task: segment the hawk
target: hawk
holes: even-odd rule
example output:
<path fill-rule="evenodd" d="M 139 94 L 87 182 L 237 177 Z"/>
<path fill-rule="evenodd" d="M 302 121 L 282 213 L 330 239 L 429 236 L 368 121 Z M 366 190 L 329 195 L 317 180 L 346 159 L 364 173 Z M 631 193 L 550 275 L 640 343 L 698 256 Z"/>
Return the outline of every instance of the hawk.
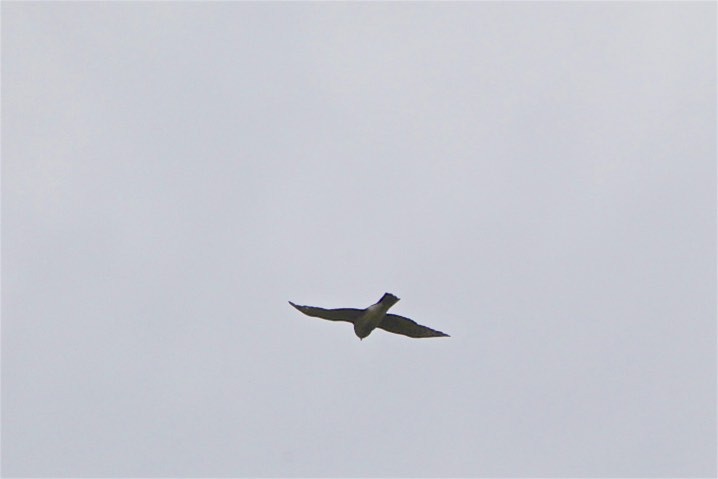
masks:
<path fill-rule="evenodd" d="M 419 324 L 408 318 L 393 314 L 386 313 L 400 299 L 389 293 L 385 293 L 378 302 L 364 309 L 343 308 L 337 309 L 326 309 L 317 307 L 297 305 L 289 301 L 290 305 L 306 315 L 334 321 L 345 321 L 353 324 L 355 334 L 362 340 L 370 334 L 376 328 L 414 338 L 437 337 L 448 337 L 449 335 Z"/>

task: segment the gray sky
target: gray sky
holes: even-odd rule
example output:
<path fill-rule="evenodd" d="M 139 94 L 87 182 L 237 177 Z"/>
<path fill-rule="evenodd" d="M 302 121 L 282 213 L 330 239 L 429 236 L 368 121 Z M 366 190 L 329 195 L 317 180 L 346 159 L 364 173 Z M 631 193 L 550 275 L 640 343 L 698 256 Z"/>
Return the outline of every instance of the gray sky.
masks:
<path fill-rule="evenodd" d="M 715 3 L 2 3 L 2 473 L 7 476 L 708 476 L 716 475 L 716 7 Z M 302 316 L 287 301 L 329 307 L 365 307 L 386 291 L 402 298 L 392 311 L 453 335 L 449 338 L 414 340 L 380 331 L 359 342 L 350 326 Z"/>

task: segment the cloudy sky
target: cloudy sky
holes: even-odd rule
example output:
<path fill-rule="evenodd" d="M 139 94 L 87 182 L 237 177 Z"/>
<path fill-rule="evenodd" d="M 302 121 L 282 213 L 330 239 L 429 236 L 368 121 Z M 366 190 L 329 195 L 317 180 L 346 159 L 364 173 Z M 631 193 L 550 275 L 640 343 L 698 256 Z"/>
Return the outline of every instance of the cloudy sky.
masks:
<path fill-rule="evenodd" d="M 712 476 L 716 474 L 716 46 L 716 3 L 16 3 L 2 2 L 2 468 L 4 476 L 436 476 Z M 300 315 L 286 301 L 329 307 L 366 307 L 388 291 L 402 298 L 393 311 L 450 334 L 452 338 L 412 339 L 380 331 L 360 342 L 350 327 Z"/>

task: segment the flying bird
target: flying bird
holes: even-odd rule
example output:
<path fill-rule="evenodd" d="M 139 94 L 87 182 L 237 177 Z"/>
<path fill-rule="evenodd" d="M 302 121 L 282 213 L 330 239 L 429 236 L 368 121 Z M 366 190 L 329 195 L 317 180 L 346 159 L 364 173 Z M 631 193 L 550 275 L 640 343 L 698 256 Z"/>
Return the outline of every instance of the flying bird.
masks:
<path fill-rule="evenodd" d="M 326 309 L 317 307 L 296 305 L 289 300 L 289 304 L 304 314 L 309 316 L 321 318 L 333 321 L 345 321 L 353 324 L 355 333 L 361 340 L 369 335 L 376 328 L 414 338 L 450 336 L 444 333 L 419 324 L 408 318 L 393 314 L 387 314 L 388 310 L 399 301 L 399 298 L 386 292 L 378 302 L 364 309 L 343 308 L 337 309 Z"/>

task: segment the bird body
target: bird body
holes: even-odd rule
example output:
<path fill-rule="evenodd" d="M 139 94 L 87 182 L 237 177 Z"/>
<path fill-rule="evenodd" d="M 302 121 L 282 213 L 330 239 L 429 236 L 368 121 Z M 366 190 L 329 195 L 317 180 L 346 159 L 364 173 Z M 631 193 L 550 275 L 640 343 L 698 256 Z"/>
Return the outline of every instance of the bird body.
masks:
<path fill-rule="evenodd" d="M 386 292 L 381 299 L 374 305 L 368 307 L 364 312 L 354 323 L 354 330 L 356 335 L 361 339 L 369 335 L 382 321 L 385 317 L 388 309 L 399 301 L 399 298 Z"/>
<path fill-rule="evenodd" d="M 327 309 L 309 306 L 302 306 L 289 302 L 296 309 L 309 316 L 335 321 L 345 321 L 353 324 L 355 334 L 361 339 L 367 337 L 374 329 L 378 328 L 390 332 L 415 338 L 449 336 L 444 333 L 421 325 L 408 318 L 393 314 L 388 314 L 388 310 L 399 301 L 399 298 L 386 292 L 378 302 L 364 309 L 345 308 L 335 309 Z"/>

